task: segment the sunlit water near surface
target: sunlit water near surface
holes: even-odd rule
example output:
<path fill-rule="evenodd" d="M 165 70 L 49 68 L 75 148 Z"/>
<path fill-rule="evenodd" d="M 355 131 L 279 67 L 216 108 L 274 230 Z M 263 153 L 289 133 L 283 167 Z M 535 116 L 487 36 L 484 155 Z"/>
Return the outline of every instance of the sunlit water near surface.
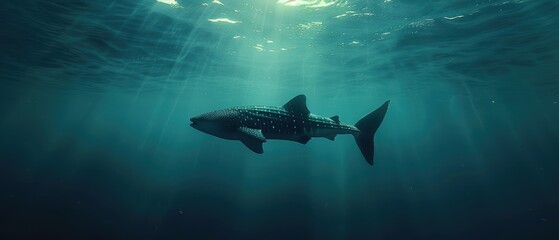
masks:
<path fill-rule="evenodd" d="M 559 232 L 559 2 L 552 0 L 479 1 L 475 0 L 279 1 L 268 0 L 235 1 L 139 0 L 99 1 L 66 0 L 38 1 L 24 0 L 0 2 L 0 202 L 0 239 L 557 239 Z M 189 127 L 189 118 L 200 113 L 233 106 L 258 105 L 280 106 L 301 92 L 307 95 L 309 111 L 326 116 L 339 115 L 342 122 L 353 123 L 389 99 L 392 103 L 376 137 L 375 166 L 367 165 L 351 136 L 338 136 L 334 142 L 315 138 L 305 145 L 286 141 L 267 141 L 262 155 L 254 154 L 239 142 L 216 138 Z"/>

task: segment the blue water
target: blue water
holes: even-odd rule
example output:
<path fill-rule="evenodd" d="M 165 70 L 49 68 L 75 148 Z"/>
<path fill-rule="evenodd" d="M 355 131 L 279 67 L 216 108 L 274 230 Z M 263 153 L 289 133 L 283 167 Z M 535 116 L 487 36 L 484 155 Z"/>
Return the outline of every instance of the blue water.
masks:
<path fill-rule="evenodd" d="M 318 1 L 256 0 L 246 1 L 128 0 L 110 1 L 59 0 L 43 1 L 23 0 L 0 2 L 0 239 L 558 239 L 559 231 L 559 2 L 552 0 L 434 0 Z M 376 135 L 375 166 L 367 165 L 351 136 L 338 136 L 334 142 L 315 138 L 305 145 L 286 141 L 267 141 L 262 155 L 255 154 L 239 142 L 220 139 L 189 128 L 189 117 L 216 109 L 248 105 L 279 105 L 304 92 L 310 112 L 326 116 L 339 115 L 342 122 L 353 123 L 389 99 L 392 105 Z"/>

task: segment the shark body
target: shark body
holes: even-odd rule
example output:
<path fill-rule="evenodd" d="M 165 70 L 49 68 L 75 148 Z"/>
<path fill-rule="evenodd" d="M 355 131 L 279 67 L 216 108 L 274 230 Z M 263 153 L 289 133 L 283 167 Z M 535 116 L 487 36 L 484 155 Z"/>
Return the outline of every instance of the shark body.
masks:
<path fill-rule="evenodd" d="M 324 137 L 333 141 L 338 134 L 349 134 L 353 135 L 364 157 L 369 164 L 373 165 L 374 145 L 374 135 L 385 115 L 390 101 L 387 101 L 376 110 L 364 117 L 354 125 L 341 123 L 338 116 L 324 117 L 310 113 L 306 105 L 306 96 L 301 94 L 293 98 L 281 107 L 265 106 L 237 107 L 209 112 L 191 118 L 191 127 L 211 135 L 225 139 L 234 140 L 239 140 L 251 150 L 256 153 L 263 153 L 263 143 L 270 139 L 288 140 L 306 144 L 312 137 Z"/>

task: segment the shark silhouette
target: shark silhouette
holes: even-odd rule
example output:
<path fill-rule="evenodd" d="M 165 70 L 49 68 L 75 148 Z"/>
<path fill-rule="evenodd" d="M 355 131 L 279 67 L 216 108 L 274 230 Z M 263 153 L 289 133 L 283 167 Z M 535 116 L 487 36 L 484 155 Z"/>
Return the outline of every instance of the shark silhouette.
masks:
<path fill-rule="evenodd" d="M 191 126 L 200 131 L 220 138 L 232 140 L 239 140 L 251 150 L 256 153 L 263 153 L 263 143 L 270 139 L 276 139 L 293 141 L 305 144 L 313 137 L 324 137 L 333 141 L 338 134 L 349 134 L 353 135 L 362 154 L 369 164 L 373 166 L 374 146 L 374 136 L 385 116 L 390 100 L 386 102 L 378 108 L 361 119 L 354 125 L 341 123 L 338 116 L 324 117 L 310 113 L 306 105 L 306 96 L 302 94 L 295 97 L 280 107 L 261 106 L 237 107 L 209 112 L 190 118 Z"/>

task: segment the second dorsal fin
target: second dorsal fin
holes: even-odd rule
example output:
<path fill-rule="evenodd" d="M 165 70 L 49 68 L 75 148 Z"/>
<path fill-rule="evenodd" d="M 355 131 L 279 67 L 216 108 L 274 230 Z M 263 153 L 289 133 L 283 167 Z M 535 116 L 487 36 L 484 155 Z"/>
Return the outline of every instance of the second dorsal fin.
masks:
<path fill-rule="evenodd" d="M 333 116 L 329 118 L 334 121 L 338 124 L 340 123 L 339 116 L 335 115 L 337 116 Z"/>
<path fill-rule="evenodd" d="M 284 109 L 291 112 L 305 114 L 309 114 L 310 112 L 307 107 L 306 104 L 306 97 L 303 93 L 293 98 L 285 104 L 283 106 Z"/>

